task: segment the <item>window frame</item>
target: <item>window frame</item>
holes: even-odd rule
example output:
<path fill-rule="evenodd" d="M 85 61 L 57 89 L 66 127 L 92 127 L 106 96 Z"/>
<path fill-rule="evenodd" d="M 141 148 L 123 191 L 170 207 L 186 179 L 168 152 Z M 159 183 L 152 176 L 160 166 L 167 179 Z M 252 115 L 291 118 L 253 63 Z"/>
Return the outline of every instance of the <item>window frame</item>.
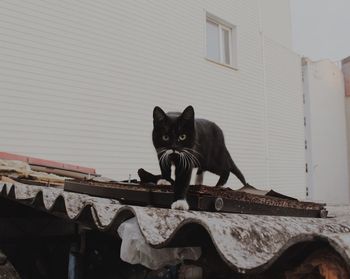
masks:
<path fill-rule="evenodd" d="M 237 39 L 237 26 L 227 22 L 205 11 L 205 59 L 211 62 L 227 67 L 238 70 L 237 55 L 238 44 Z M 219 52 L 220 61 L 208 57 L 207 24 L 208 21 L 214 24 L 218 25 L 219 39 Z M 229 57 L 230 63 L 228 64 L 226 63 L 224 58 L 225 48 L 223 38 L 223 30 L 228 31 L 229 37 Z"/>

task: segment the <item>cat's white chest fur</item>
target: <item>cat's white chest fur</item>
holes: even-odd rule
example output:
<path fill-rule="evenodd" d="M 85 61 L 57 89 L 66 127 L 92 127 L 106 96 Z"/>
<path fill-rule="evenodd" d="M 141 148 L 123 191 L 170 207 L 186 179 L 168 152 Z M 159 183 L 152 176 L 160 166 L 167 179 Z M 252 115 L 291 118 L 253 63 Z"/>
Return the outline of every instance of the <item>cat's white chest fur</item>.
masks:
<path fill-rule="evenodd" d="M 171 165 L 171 178 L 175 180 L 175 172 L 176 168 L 173 162 Z"/>

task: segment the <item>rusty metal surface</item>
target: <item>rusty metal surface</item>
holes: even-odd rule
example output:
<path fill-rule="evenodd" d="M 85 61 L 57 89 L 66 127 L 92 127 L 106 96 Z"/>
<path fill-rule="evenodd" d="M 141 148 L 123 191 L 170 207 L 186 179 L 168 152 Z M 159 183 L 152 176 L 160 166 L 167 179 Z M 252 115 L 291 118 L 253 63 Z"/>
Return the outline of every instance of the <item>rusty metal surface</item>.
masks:
<path fill-rule="evenodd" d="M 244 191 L 245 187 L 238 191 L 227 188 L 210 187 L 202 185 L 193 185 L 189 187 L 188 196 L 188 202 L 191 210 L 214 211 L 262 215 L 294 216 L 303 217 L 323 217 L 322 211 L 326 212 L 323 204 L 307 202 L 300 202 L 295 199 L 287 197 L 272 191 L 266 191 L 265 195 L 260 195 L 253 193 Z M 94 181 L 74 180 L 66 180 L 64 184 L 64 189 L 68 191 L 106 198 L 114 198 L 124 203 L 138 205 L 149 205 L 159 207 L 169 208 L 173 200 L 173 190 L 172 186 L 161 186 L 152 184 L 124 183 L 117 182 L 103 183 Z M 249 190 L 260 191 L 250 186 Z M 272 193 L 273 196 L 266 195 Z"/>
<path fill-rule="evenodd" d="M 210 237 L 219 254 L 229 267 L 243 273 L 266 269 L 290 247 L 296 243 L 318 239 L 326 241 L 342 256 L 346 263 L 350 263 L 350 206 L 334 211 L 337 217 L 324 219 L 274 216 L 263 216 L 236 214 L 192 211 L 182 211 L 158 208 L 122 205 L 118 201 L 111 199 L 99 198 L 81 194 L 66 192 L 61 189 L 7 182 L 7 184 L 0 183 L 0 195 L 17 201 L 84 224 L 94 229 L 113 232 L 123 221 L 133 216 L 137 218 L 142 233 L 149 244 L 155 247 L 165 247 L 171 245 L 188 226 L 197 225 L 204 229 Z"/>

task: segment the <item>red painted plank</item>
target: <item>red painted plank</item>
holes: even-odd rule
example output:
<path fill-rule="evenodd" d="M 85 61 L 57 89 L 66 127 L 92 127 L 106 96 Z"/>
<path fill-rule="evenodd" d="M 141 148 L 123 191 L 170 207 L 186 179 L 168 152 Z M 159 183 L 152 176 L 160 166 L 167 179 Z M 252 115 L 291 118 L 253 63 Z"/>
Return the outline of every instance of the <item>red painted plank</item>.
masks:
<path fill-rule="evenodd" d="M 27 158 L 29 157 L 14 154 L 10 153 L 2 152 L 0 152 L 0 159 L 11 160 L 15 160 L 19 161 L 28 162 Z"/>
<path fill-rule="evenodd" d="M 0 159 L 11 160 L 16 160 L 26 162 L 31 165 L 43 166 L 53 168 L 63 169 L 66 170 L 89 174 L 96 174 L 96 170 L 94 168 L 90 168 L 76 165 L 63 163 L 54 161 L 37 158 L 25 156 L 9 153 L 4 152 L 0 152 Z"/>

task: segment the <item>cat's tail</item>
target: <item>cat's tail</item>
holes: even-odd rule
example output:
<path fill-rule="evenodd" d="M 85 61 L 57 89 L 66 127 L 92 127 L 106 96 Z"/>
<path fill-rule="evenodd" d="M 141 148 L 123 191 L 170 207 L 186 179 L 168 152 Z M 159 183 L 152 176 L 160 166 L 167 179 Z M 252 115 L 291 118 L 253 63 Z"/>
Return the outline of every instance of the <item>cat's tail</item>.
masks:
<path fill-rule="evenodd" d="M 245 186 L 247 185 L 244 175 L 242 173 L 233 161 L 232 162 L 232 166 L 230 171 L 240 180 L 244 187 Z"/>

